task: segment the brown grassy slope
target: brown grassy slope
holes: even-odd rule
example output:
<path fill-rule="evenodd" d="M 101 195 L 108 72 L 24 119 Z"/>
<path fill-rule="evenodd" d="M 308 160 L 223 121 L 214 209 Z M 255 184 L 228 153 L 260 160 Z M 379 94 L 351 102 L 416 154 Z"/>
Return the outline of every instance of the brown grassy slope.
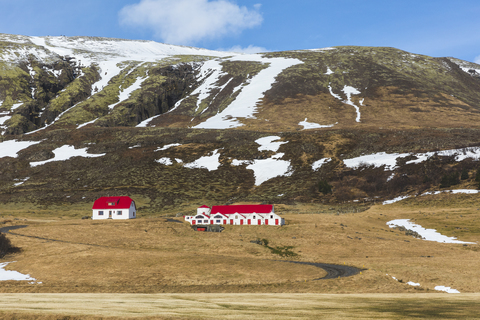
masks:
<path fill-rule="evenodd" d="M 27 221 L 12 221 L 18 224 L 29 223 L 29 227 L 14 231 L 25 236 L 9 235 L 14 245 L 22 247 L 22 252 L 3 261 L 17 261 L 7 267 L 32 276 L 43 284 L 29 284 L 21 282 L 5 282 L 0 289 L 4 292 L 245 292 L 306 292 L 329 293 L 386 292 L 433 292 L 436 285 L 448 286 L 463 292 L 477 292 L 480 286 L 477 267 L 480 251 L 478 245 L 444 244 L 416 239 L 387 227 L 386 222 L 398 218 L 408 218 L 427 228 L 435 228 L 443 234 L 457 236 L 460 240 L 478 242 L 479 223 L 478 196 L 464 196 L 444 195 L 438 205 L 427 198 L 409 200 L 404 204 L 376 206 L 365 212 L 351 214 L 315 213 L 326 209 L 317 205 L 301 205 L 278 208 L 277 212 L 282 213 L 288 224 L 280 228 L 264 226 L 229 226 L 221 233 L 206 233 L 194 232 L 184 223 L 169 222 L 161 218 L 141 218 L 130 221 L 91 221 L 72 219 L 55 219 L 50 222 L 36 221 L 27 216 Z M 366 270 L 359 275 L 349 278 L 313 281 L 324 275 L 323 270 L 310 266 L 287 263 L 279 260 L 292 260 L 352 265 Z M 297 256 L 283 258 L 264 247 L 250 242 L 256 239 L 268 239 L 270 247 L 284 249 L 289 246 Z M 420 288 L 405 285 L 409 281 L 420 283 Z M 403 282 L 393 281 L 393 276 Z M 25 235 L 42 238 L 30 238 Z"/>

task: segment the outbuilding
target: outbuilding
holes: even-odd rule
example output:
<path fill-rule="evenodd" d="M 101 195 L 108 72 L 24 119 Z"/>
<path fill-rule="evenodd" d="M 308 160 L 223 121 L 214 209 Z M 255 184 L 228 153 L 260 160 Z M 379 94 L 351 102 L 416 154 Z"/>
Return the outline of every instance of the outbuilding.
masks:
<path fill-rule="evenodd" d="M 95 201 L 92 210 L 93 210 L 92 217 L 93 220 L 106 219 L 132 219 L 136 218 L 136 208 L 134 200 L 127 196 L 120 196 L 118 197 L 101 197 Z"/>

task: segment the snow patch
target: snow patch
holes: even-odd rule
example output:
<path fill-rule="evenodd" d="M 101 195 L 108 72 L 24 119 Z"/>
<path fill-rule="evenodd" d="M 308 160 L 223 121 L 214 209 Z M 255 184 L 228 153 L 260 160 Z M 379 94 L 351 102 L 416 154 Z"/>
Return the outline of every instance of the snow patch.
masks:
<path fill-rule="evenodd" d="M 398 226 L 402 226 L 409 230 L 417 232 L 424 240 L 428 241 L 432 241 L 441 243 L 464 244 L 477 244 L 472 242 L 466 242 L 458 240 L 454 237 L 445 236 L 439 233 L 434 229 L 426 229 L 421 226 L 411 222 L 409 219 L 398 219 L 387 222 L 387 225 L 391 228 Z"/>
<path fill-rule="evenodd" d="M 180 146 L 183 144 L 175 143 L 173 144 L 169 144 L 157 149 L 156 151 L 155 149 L 155 152 L 159 151 L 163 151 L 173 147 Z"/>
<path fill-rule="evenodd" d="M 30 177 L 27 177 L 23 179 L 19 182 L 18 183 L 14 183 L 14 186 L 19 186 L 26 182 L 26 181 L 30 179 Z"/>
<path fill-rule="evenodd" d="M 202 168 L 207 169 L 210 171 L 214 171 L 218 169 L 221 164 L 220 164 L 219 160 L 220 154 L 218 153 L 218 149 L 216 149 L 211 156 L 206 156 L 202 157 L 191 163 L 185 164 L 184 167 L 191 168 L 191 169 L 196 168 Z"/>
<path fill-rule="evenodd" d="M 167 157 L 163 157 L 163 158 L 156 160 L 154 160 L 158 163 L 169 166 L 173 164 L 172 160 L 171 159 Z"/>
<path fill-rule="evenodd" d="M 41 142 L 42 141 L 25 141 L 10 140 L 6 141 L 0 142 L 0 158 L 7 157 L 11 157 L 16 158 L 19 152 L 33 145 L 35 145 Z"/>
<path fill-rule="evenodd" d="M 262 70 L 255 76 L 251 80 L 248 84 L 244 86 L 234 101 L 221 112 L 196 126 L 193 128 L 208 129 L 225 129 L 239 127 L 244 125 L 237 118 L 255 118 L 254 114 L 256 114 L 257 106 L 261 101 L 265 92 L 269 90 L 273 85 L 277 76 L 284 70 L 295 65 L 304 63 L 298 59 L 276 58 L 263 58 L 259 55 L 240 55 L 229 59 L 229 61 L 254 61 L 269 64 L 267 68 Z"/>
<path fill-rule="evenodd" d="M 343 160 L 345 165 L 350 168 L 356 168 L 363 164 L 369 165 L 373 165 L 377 167 L 385 166 L 385 170 L 389 170 L 390 171 L 394 170 L 396 166 L 397 158 L 404 157 L 408 156 L 408 153 L 402 154 L 393 153 L 395 154 L 390 154 L 383 152 L 378 153 L 356 157 L 356 158 L 347 159 Z"/>
<path fill-rule="evenodd" d="M 299 123 L 298 125 L 305 127 L 301 130 L 313 129 L 322 128 L 329 128 L 334 127 L 335 124 L 338 124 L 338 122 L 334 124 L 328 125 L 321 125 L 316 123 L 308 122 L 307 121 L 308 118 L 305 118 L 305 120 L 300 122 Z"/>
<path fill-rule="evenodd" d="M 351 96 L 360 94 L 362 93 L 353 87 L 345 85 L 342 91 L 344 92 L 347 97 L 347 101 L 343 103 L 353 106 L 356 110 L 357 115 L 356 120 L 356 122 L 360 122 L 361 117 L 360 108 L 354 104 L 351 100 Z"/>
<path fill-rule="evenodd" d="M 383 202 L 383 205 L 391 204 L 401 201 L 405 199 L 410 198 L 410 196 L 400 196 L 398 197 L 397 197 L 391 200 L 387 200 Z"/>
<path fill-rule="evenodd" d="M 88 122 L 78 125 L 79 126 L 75 129 L 79 129 L 90 124 L 94 123 L 98 118 L 93 120 L 92 120 Z"/>
<path fill-rule="evenodd" d="M 312 165 L 312 169 L 315 171 L 316 171 L 320 168 L 325 164 L 331 161 L 333 159 L 329 158 L 325 158 L 318 160 L 313 163 Z"/>
<path fill-rule="evenodd" d="M 453 289 L 450 287 L 440 286 L 436 286 L 434 289 L 438 291 L 443 291 L 449 293 L 461 293 L 458 290 L 454 289 Z"/>
<path fill-rule="evenodd" d="M 89 158 L 96 157 L 100 157 L 105 155 L 105 153 L 101 154 L 87 154 L 87 149 L 89 148 L 75 149 L 74 146 L 65 145 L 52 151 L 55 155 L 55 157 L 51 159 L 43 161 L 31 162 L 30 165 L 34 167 L 55 161 L 64 161 L 74 157 L 84 157 Z"/>
<path fill-rule="evenodd" d="M 132 85 L 125 89 L 120 92 L 119 97 L 119 101 L 113 104 L 108 106 L 108 107 L 111 111 L 115 106 L 124 101 L 128 100 L 133 92 L 141 88 L 141 84 L 143 83 L 146 78 L 138 77 L 137 79 Z"/>
<path fill-rule="evenodd" d="M 288 142 L 283 142 L 279 141 L 275 142 L 277 140 L 281 139 L 281 137 L 277 136 L 269 136 L 261 138 L 260 138 L 254 141 L 261 146 L 257 148 L 260 151 L 271 151 L 276 152 L 279 150 L 280 146 L 287 143 Z"/>
<path fill-rule="evenodd" d="M 8 262 L 0 263 L 0 281 L 11 281 L 9 280 L 18 281 L 31 281 L 35 282 L 37 280 L 28 274 L 27 275 L 20 273 L 16 271 L 7 270 L 3 269 L 9 264 L 12 263 L 16 262 L 15 261 L 13 262 Z"/>

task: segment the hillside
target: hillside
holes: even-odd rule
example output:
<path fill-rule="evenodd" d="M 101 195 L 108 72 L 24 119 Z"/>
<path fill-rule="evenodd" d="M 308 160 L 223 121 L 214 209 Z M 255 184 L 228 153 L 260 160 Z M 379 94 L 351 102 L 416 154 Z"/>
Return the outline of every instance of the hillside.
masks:
<path fill-rule="evenodd" d="M 311 202 L 368 206 L 379 201 L 451 188 L 476 189 L 478 184 L 475 180 L 480 152 L 478 123 L 480 119 L 480 65 L 453 58 L 434 58 L 390 48 L 364 47 L 339 47 L 248 55 L 161 44 L 156 42 L 84 37 L 31 37 L 0 34 L 0 201 L 4 203 L 23 203 L 35 208 L 47 208 L 54 205 L 87 204 L 102 195 L 129 195 L 135 198 L 145 213 L 190 210 L 198 205 L 238 202 L 259 202 L 282 203 Z M 332 193 L 323 193 L 319 185 L 332 185 Z"/>

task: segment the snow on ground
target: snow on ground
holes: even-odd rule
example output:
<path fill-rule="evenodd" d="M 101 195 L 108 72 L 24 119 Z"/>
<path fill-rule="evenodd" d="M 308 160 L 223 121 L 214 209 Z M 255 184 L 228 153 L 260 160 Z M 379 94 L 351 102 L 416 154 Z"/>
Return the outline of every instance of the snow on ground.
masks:
<path fill-rule="evenodd" d="M 383 202 L 383 205 L 392 204 L 408 198 L 410 198 L 410 196 L 406 195 L 408 196 L 400 196 L 395 198 L 391 200 L 387 200 Z"/>
<path fill-rule="evenodd" d="M 341 91 L 346 95 L 347 99 L 348 100 L 344 100 L 340 95 L 334 93 L 332 88 L 330 84 L 329 84 L 328 88 L 331 95 L 335 98 L 339 100 L 343 103 L 353 106 L 355 108 L 357 116 L 356 117 L 356 122 L 360 122 L 361 117 L 360 108 L 356 105 L 353 103 L 351 99 L 352 95 L 356 95 L 361 94 L 361 92 L 355 88 L 350 86 L 344 85 L 344 87 Z M 364 100 L 362 100 L 361 103 L 362 104 Z"/>
<path fill-rule="evenodd" d="M 35 145 L 41 142 L 42 141 L 25 141 L 10 140 L 6 141 L 0 142 L 0 158 L 7 157 L 11 157 L 16 158 L 18 153 L 19 152 L 33 145 Z"/>
<path fill-rule="evenodd" d="M 254 171 L 255 181 L 255 185 L 258 186 L 264 182 L 279 176 L 289 176 L 293 174 L 290 161 L 281 160 L 285 153 L 278 153 L 266 159 L 246 160 L 239 160 L 235 159 L 231 162 L 233 166 L 239 166 L 247 164 L 246 168 Z M 281 138 L 278 136 L 268 136 L 256 140 L 255 142 L 261 146 L 257 149 L 260 151 L 270 151 L 277 152 L 282 144 L 288 143 L 287 142 L 275 141 Z"/>
<path fill-rule="evenodd" d="M 254 141 L 261 146 L 257 148 L 260 151 L 271 151 L 276 152 L 279 150 L 280 146 L 287 143 L 288 142 L 276 141 L 277 140 L 281 139 L 281 137 L 277 136 L 268 136 L 266 137 L 260 138 Z"/>
<path fill-rule="evenodd" d="M 108 107 L 111 111 L 115 106 L 124 101 L 129 99 L 131 94 L 135 91 L 141 88 L 141 84 L 143 83 L 146 78 L 138 77 L 136 81 L 131 85 L 127 88 L 121 91 L 119 95 L 119 101 L 113 104 L 108 106 Z"/>
<path fill-rule="evenodd" d="M 353 106 L 356 110 L 357 115 L 356 119 L 356 122 L 360 122 L 361 117 L 360 108 L 351 101 L 351 96 L 360 94 L 362 93 L 353 87 L 345 85 L 342 91 L 344 92 L 344 93 L 347 97 L 347 101 L 343 103 Z"/>
<path fill-rule="evenodd" d="M 350 168 L 356 168 L 362 164 L 371 165 L 378 167 L 385 166 L 385 170 L 389 170 L 390 171 L 395 169 L 397 160 L 399 158 L 405 157 L 409 155 L 408 153 L 401 154 L 393 153 L 395 154 L 390 154 L 383 152 L 373 154 L 360 156 L 355 158 L 347 159 L 343 160 L 345 165 Z"/>
<path fill-rule="evenodd" d="M 298 123 L 298 125 L 305 127 L 301 130 L 313 129 L 322 128 L 330 128 L 334 126 L 336 124 L 326 125 L 322 125 L 315 123 L 311 122 L 307 122 L 307 119 L 309 118 L 305 118 L 305 120 Z"/>
<path fill-rule="evenodd" d="M 26 177 L 26 178 L 21 180 L 20 182 L 16 183 L 14 183 L 14 186 L 19 186 L 26 182 L 26 181 L 30 179 L 30 177 Z M 15 179 L 15 180 L 19 181 L 16 179 Z"/>
<path fill-rule="evenodd" d="M 408 219 L 398 219 L 387 222 L 387 224 L 391 229 L 398 226 L 402 226 L 409 230 L 415 231 L 427 241 L 432 241 L 442 243 L 466 244 L 477 244 L 473 242 L 466 242 L 457 240 L 455 237 L 451 237 L 445 236 L 439 233 L 434 229 L 426 229 L 421 226 L 416 224 L 412 222 Z"/>
<path fill-rule="evenodd" d="M 216 149 L 211 156 L 206 156 L 202 157 L 191 163 L 185 164 L 184 163 L 184 167 L 191 168 L 191 169 L 196 168 L 204 168 L 209 170 L 210 171 L 214 171 L 218 169 L 221 164 L 220 164 L 219 160 L 220 154 L 218 153 L 218 149 Z"/>
<path fill-rule="evenodd" d="M 457 189 L 453 190 L 446 190 L 436 191 L 426 192 L 420 195 L 420 196 L 431 195 L 437 195 L 442 193 L 461 194 L 476 194 L 480 193 L 480 190 L 468 189 Z M 383 205 L 390 204 L 412 197 L 409 195 L 405 195 L 407 196 L 400 196 L 391 200 L 387 200 L 383 202 Z"/>
<path fill-rule="evenodd" d="M 312 170 L 316 171 L 317 170 L 326 163 L 330 162 L 331 160 L 331 158 L 324 158 L 319 160 L 318 160 L 313 163 L 312 166 Z"/>
<path fill-rule="evenodd" d="M 327 69 L 327 73 L 326 71 L 325 75 L 335 74 L 334 73 L 328 66 Z"/>
<path fill-rule="evenodd" d="M 443 286 L 437 286 L 436 285 L 435 290 L 439 291 L 443 291 L 449 293 L 460 293 L 458 290 Z M 412 281 L 410 281 L 406 283 L 411 286 L 419 287 L 421 286 L 420 283 L 416 283 Z M 392 276 L 391 276 L 393 280 L 399 281 L 396 277 Z M 387 276 L 389 276 L 388 273 Z"/>
<path fill-rule="evenodd" d="M 439 291 L 443 291 L 449 293 L 461 293 L 458 290 L 450 288 L 450 287 L 441 286 L 437 286 L 436 285 L 435 290 Z"/>
<path fill-rule="evenodd" d="M 0 263 L 0 281 L 7 281 L 11 280 L 16 281 L 36 281 L 36 279 L 27 274 L 27 275 L 19 273 L 20 272 L 9 270 L 5 270 L 4 268 L 9 264 L 14 262 L 3 262 L 5 263 Z"/>
<path fill-rule="evenodd" d="M 180 146 L 183 144 L 175 143 L 173 144 L 169 144 L 157 149 L 156 151 L 155 149 L 155 152 L 160 151 L 166 150 L 172 147 Z"/>
<path fill-rule="evenodd" d="M 34 167 L 55 161 L 64 161 L 74 157 L 84 157 L 88 158 L 95 157 L 100 157 L 105 155 L 105 153 L 101 154 L 88 154 L 87 151 L 88 148 L 75 149 L 74 146 L 65 145 L 52 151 L 55 155 L 55 157 L 51 159 L 43 161 L 31 162 L 30 165 Z"/>
<path fill-rule="evenodd" d="M 291 170 L 291 165 L 289 161 L 279 160 L 285 154 L 279 153 L 267 159 L 253 160 L 254 161 L 244 160 L 238 160 L 234 159 L 232 162 L 232 166 L 238 166 L 242 165 L 247 164 L 246 168 L 254 171 L 255 181 L 255 185 L 258 186 L 264 182 L 276 177 L 281 176 L 289 176 L 294 173 Z"/>
<path fill-rule="evenodd" d="M 206 62 L 200 67 L 199 78 L 196 80 L 203 83 L 193 91 L 190 95 L 193 96 L 198 95 L 196 108 L 195 112 L 199 109 L 202 101 L 210 96 L 212 90 L 219 88 L 216 84 L 222 75 L 226 75 L 222 71 L 222 67 L 219 60 L 211 60 Z"/>
<path fill-rule="evenodd" d="M 90 124 L 94 123 L 98 118 L 93 120 L 92 120 L 88 122 L 78 125 L 79 126 L 75 129 L 79 129 Z"/>
<path fill-rule="evenodd" d="M 13 105 L 10 109 L 11 113 L 12 112 L 14 111 L 25 103 L 21 102 L 19 103 L 17 103 Z"/>
<path fill-rule="evenodd" d="M 193 128 L 208 129 L 225 129 L 239 127 L 244 125 L 237 118 L 255 118 L 255 113 L 258 105 L 263 97 L 265 92 L 271 88 L 277 76 L 284 70 L 295 65 L 304 63 L 298 59 L 276 58 L 263 58 L 259 55 L 251 55 L 238 55 L 227 60 L 230 61 L 255 61 L 270 65 L 267 68 L 260 71 L 257 75 L 253 77 L 247 85 L 243 86 L 240 92 L 234 101 L 221 112 L 196 126 Z"/>
<path fill-rule="evenodd" d="M 385 170 L 393 171 L 396 166 L 397 159 L 412 156 L 416 157 L 417 159 L 407 161 L 406 164 L 416 164 L 424 162 L 434 155 L 443 156 L 455 156 L 455 160 L 459 162 L 469 158 L 476 160 L 480 160 L 480 147 L 471 147 L 473 148 L 456 149 L 444 150 L 435 152 L 419 153 L 395 153 L 391 154 L 383 152 L 367 155 L 360 156 L 355 158 L 347 159 L 343 160 L 345 165 L 350 168 L 357 168 L 360 164 L 373 165 L 377 167 L 385 166 Z"/>
<path fill-rule="evenodd" d="M 173 163 L 171 159 L 167 157 L 163 157 L 163 158 L 156 160 L 154 160 L 158 163 L 169 166 L 172 165 L 173 165 Z"/>

